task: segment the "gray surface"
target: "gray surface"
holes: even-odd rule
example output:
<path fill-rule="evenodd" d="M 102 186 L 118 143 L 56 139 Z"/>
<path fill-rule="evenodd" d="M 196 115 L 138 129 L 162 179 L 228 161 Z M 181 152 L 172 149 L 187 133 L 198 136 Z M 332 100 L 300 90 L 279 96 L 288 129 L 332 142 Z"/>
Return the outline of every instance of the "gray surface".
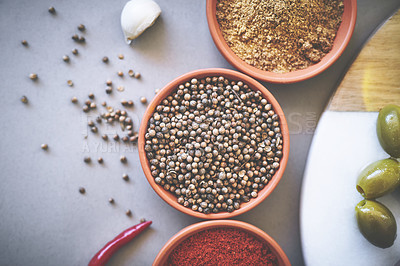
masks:
<path fill-rule="evenodd" d="M 156 24 L 146 32 L 131 46 L 125 45 L 119 23 L 120 13 L 125 2 L 120 0 L 94 1 L 0 1 L 0 55 L 1 105 L 0 122 L 2 126 L 0 145 L 1 149 L 0 228 L 0 265 L 85 265 L 95 252 L 122 230 L 138 222 L 142 216 L 154 221 L 151 229 L 119 251 L 110 261 L 110 265 L 150 265 L 161 247 L 174 234 L 185 226 L 200 221 L 177 211 L 159 199 L 146 181 L 140 166 L 136 147 L 129 149 L 104 143 L 99 137 L 88 132 L 88 138 L 84 140 L 86 115 L 79 109 L 89 92 L 95 93 L 97 104 L 104 100 L 118 107 L 120 98 L 133 99 L 137 106 L 130 112 L 138 123 L 145 109 L 138 101 L 140 96 L 153 97 L 155 89 L 163 87 L 168 81 L 190 70 L 209 67 L 232 68 L 219 53 L 212 42 L 206 22 L 204 1 L 158 1 L 163 12 Z M 359 0 L 357 25 L 351 43 L 343 55 L 331 68 L 311 80 L 289 85 L 265 84 L 278 100 L 286 114 L 291 132 L 291 150 L 290 159 L 282 181 L 268 199 L 251 211 L 236 218 L 257 226 L 273 237 L 283 248 L 294 265 L 303 265 L 299 231 L 299 198 L 305 162 L 317 120 L 344 70 L 373 29 L 400 4 L 398 0 Z M 85 45 L 74 44 L 71 38 L 80 22 L 87 26 Z M 114 92 L 112 97 L 107 96 L 104 91 L 106 78 L 126 87 L 124 92 Z M 140 81 L 125 76 L 122 80 L 115 73 L 120 70 L 126 71 L 130 68 L 140 71 L 143 77 Z M 95 159 L 101 154 L 106 162 L 101 166 L 96 162 L 89 166 L 81 160 L 87 153 Z M 125 167 L 118 161 L 121 154 L 127 154 L 129 162 Z M 39 82 L 33 82 L 27 77 L 32 71 L 39 74 Z M 51 4 L 55 6 L 58 15 L 52 16 L 46 11 Z M 18 100 L 25 94 L 30 100 L 29 105 L 24 105 Z M 124 182 L 121 176 L 125 171 L 132 177 L 129 183 Z M 71 96 L 77 96 L 81 104 L 74 106 L 70 101 Z M 70 54 L 71 63 L 66 64 L 61 60 L 64 54 Z M 100 59 L 106 55 L 110 57 L 111 63 L 105 66 Z M 128 208 L 132 209 L 134 217 L 128 218 L 123 212 Z M 80 56 L 74 57 L 70 51 L 75 47 L 79 48 Z M 109 206 L 108 197 L 115 197 L 116 206 Z M 48 143 L 49 149 L 46 153 L 39 147 L 43 143 Z M 86 196 L 78 193 L 80 185 L 87 189 Z M 65 84 L 68 79 L 74 80 L 75 86 L 71 88 Z M 26 48 L 19 43 L 26 38 L 30 45 Z M 123 61 L 116 58 L 119 53 L 126 55 Z M 114 129 L 100 128 L 101 132 L 110 132 Z"/>

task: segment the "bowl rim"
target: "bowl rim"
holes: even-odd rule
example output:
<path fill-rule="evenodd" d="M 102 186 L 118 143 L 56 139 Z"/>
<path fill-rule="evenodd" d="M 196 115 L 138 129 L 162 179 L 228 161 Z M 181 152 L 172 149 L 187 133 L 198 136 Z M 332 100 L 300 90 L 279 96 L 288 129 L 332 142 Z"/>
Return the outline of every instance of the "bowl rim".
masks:
<path fill-rule="evenodd" d="M 149 104 L 143 116 L 140 127 L 138 143 L 139 157 L 142 168 L 147 180 L 155 192 L 166 202 L 175 209 L 192 216 L 203 219 L 224 219 L 233 217 L 244 213 L 252 209 L 265 200 L 276 187 L 281 179 L 285 170 L 289 156 L 290 141 L 288 125 L 282 109 L 275 98 L 262 84 L 250 77 L 242 73 L 233 70 L 220 68 L 208 68 L 191 71 L 176 78 L 163 87 Z M 279 169 L 275 173 L 272 178 L 264 188 L 258 192 L 258 196 L 245 203 L 241 203 L 241 207 L 231 213 L 227 212 L 214 213 L 206 214 L 194 211 L 178 203 L 175 195 L 156 184 L 150 170 L 150 166 L 144 149 L 145 139 L 145 134 L 147 130 L 148 121 L 159 103 L 173 92 L 181 84 L 193 78 L 202 78 L 208 76 L 223 76 L 231 80 L 241 80 L 252 89 L 261 92 L 272 106 L 275 112 L 279 117 L 283 143 L 282 156 Z"/>
<path fill-rule="evenodd" d="M 245 222 L 234 220 L 215 220 L 213 221 L 204 221 L 190 225 L 182 229 L 174 235 L 166 242 L 157 255 L 153 263 L 153 266 L 165 265 L 163 263 L 168 257 L 171 251 L 175 248 L 181 243 L 189 237 L 199 232 L 209 229 L 224 227 L 236 228 L 245 231 L 250 234 L 265 242 L 277 258 L 280 263 L 279 265 L 291 265 L 290 261 L 285 253 L 278 243 L 270 236 L 262 230 L 255 226 Z"/>
<path fill-rule="evenodd" d="M 299 82 L 314 77 L 329 68 L 340 56 L 344 51 L 351 39 L 356 24 L 357 12 L 357 0 L 343 0 L 344 6 L 344 11 L 342 17 L 342 21 L 334 41 L 334 45 L 331 51 L 329 52 L 317 63 L 304 69 L 286 73 L 277 73 L 261 70 L 246 63 L 233 52 L 223 38 L 216 16 L 216 6 L 217 0 L 207 0 L 206 5 L 206 13 L 209 30 L 215 45 L 226 60 L 237 69 L 257 79 L 273 83 L 281 83 L 285 84 Z M 338 41 L 338 36 L 340 36 L 341 42 Z"/>

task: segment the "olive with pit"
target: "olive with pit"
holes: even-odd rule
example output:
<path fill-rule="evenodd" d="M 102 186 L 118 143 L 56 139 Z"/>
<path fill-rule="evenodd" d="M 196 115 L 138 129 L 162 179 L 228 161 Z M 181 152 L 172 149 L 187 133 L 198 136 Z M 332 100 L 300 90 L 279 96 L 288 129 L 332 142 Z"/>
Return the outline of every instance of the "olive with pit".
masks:
<path fill-rule="evenodd" d="M 384 195 L 393 191 L 396 187 L 400 185 L 400 163 L 395 159 L 388 158 L 374 162 L 362 170 L 357 180 L 356 190 L 365 198 L 368 199 L 373 199 Z"/>
<path fill-rule="evenodd" d="M 381 248 L 387 248 L 393 245 L 395 238 L 396 240 L 397 225 L 394 217 L 391 211 L 387 207 L 380 203 L 376 201 L 370 200 L 363 200 L 358 203 L 355 209 L 356 213 L 356 217 L 358 225 L 360 231 L 367 240 L 374 245 Z"/>
<path fill-rule="evenodd" d="M 377 133 L 379 141 L 383 149 L 391 156 L 395 158 L 400 158 L 400 106 L 390 104 L 381 109 L 378 116 L 377 123 Z"/>

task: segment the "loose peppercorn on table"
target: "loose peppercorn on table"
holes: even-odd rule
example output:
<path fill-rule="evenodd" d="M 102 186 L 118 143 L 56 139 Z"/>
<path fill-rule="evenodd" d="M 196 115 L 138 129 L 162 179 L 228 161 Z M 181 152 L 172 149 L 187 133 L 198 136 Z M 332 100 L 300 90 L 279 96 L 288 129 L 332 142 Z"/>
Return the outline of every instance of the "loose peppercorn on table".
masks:
<path fill-rule="evenodd" d="M 0 2 L 1 64 L 0 77 L 2 81 L 0 122 L 2 126 L 0 144 L 1 149 L 0 166 L 1 171 L 0 206 L 2 217 L 0 225 L 0 265 L 87 265 L 91 258 L 111 239 L 143 218 L 153 222 L 149 228 L 110 258 L 109 265 L 151 265 L 158 252 L 171 236 L 183 228 L 201 220 L 175 210 L 159 198 L 147 182 L 140 165 L 136 141 L 140 122 L 147 106 L 154 97 L 155 93 L 173 79 L 192 70 L 213 67 L 234 69 L 223 57 L 215 47 L 208 28 L 204 1 L 155 0 L 163 10 L 158 20 L 129 46 L 125 43 L 120 24 L 120 14 L 126 1 L 50 1 L 4 0 Z M 358 2 L 357 24 L 352 39 L 341 57 L 323 73 L 309 80 L 292 84 L 278 84 L 262 83 L 279 102 L 286 116 L 290 132 L 291 151 L 287 167 L 280 183 L 267 199 L 250 211 L 235 218 L 256 226 L 276 240 L 285 252 L 293 265 L 304 265 L 299 230 L 299 197 L 306 157 L 317 121 L 329 97 L 342 75 L 372 31 L 400 5 L 399 0 L 366 0 Z M 109 113 L 107 120 L 97 118 L 102 113 Z M 120 119 L 125 128 L 121 132 Z M 89 126 L 88 121 L 93 121 L 94 126 Z M 47 149 L 42 149 L 42 144 L 46 144 Z"/>

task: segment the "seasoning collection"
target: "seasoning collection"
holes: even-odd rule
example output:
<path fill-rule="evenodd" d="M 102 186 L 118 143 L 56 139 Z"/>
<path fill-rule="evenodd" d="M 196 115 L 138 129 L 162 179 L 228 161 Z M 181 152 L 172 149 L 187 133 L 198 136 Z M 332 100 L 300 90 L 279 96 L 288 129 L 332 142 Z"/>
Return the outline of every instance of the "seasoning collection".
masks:
<path fill-rule="evenodd" d="M 281 118 L 262 92 L 256 90 L 241 80 L 233 80 L 220 75 L 201 78 L 192 78 L 177 86 L 175 90 L 159 102 L 148 122 L 144 138 L 144 152 L 150 166 L 151 174 L 157 184 L 174 195 L 179 204 L 196 212 L 206 214 L 226 212 L 230 213 L 241 208 L 241 204 L 258 197 L 260 192 L 267 186 L 281 166 L 284 146 L 281 124 Z M 306 1 L 284 0 L 275 1 L 218 0 L 216 14 L 224 39 L 235 54 L 247 63 L 259 69 L 279 73 L 284 73 L 306 68 L 320 61 L 332 48 L 336 33 L 340 25 L 344 7 L 342 0 L 323 1 L 313 0 Z M 266 242 L 244 230 L 230 227 L 221 227 L 197 232 L 181 242 L 169 255 L 167 265 L 278 265 L 278 259 Z M 80 107 L 83 113 L 98 115 L 87 122 L 88 132 L 102 141 L 136 145 L 139 136 L 130 113 L 135 105 L 133 100 L 120 99 L 121 108 L 111 106 L 105 101 L 98 105 L 98 94 L 89 93 L 86 99 L 70 98 L 71 106 Z M 125 231 L 96 254 L 88 265 L 103 265 L 119 247 L 136 236 L 152 223 L 142 218 L 139 224 Z M 154 22 L 162 11 L 154 1 L 129 1 L 124 10 L 121 22 L 125 38 L 128 43 L 141 34 L 144 29 L 138 28 L 138 21 L 129 18 L 128 13 L 137 12 L 130 6 L 142 2 L 150 7 L 148 15 Z M 87 27 L 80 23 L 71 38 L 76 46 L 86 43 Z M 103 95 L 111 98 L 124 91 L 125 87 L 106 80 Z M 111 74 L 120 82 L 130 78 L 141 79 L 141 73 L 130 69 L 126 71 L 122 69 Z M 107 167 L 107 162 L 101 157 L 94 159 L 86 154 L 80 162 L 86 167 Z M 72 65 L 73 61 L 79 59 L 84 49 L 71 48 L 72 56 L 65 54 L 59 64 Z M 102 66 L 113 65 L 115 59 L 124 60 L 125 56 L 121 53 L 114 57 L 100 56 L 96 59 Z M 103 126 L 120 127 L 121 131 L 115 134 L 104 134 Z M 119 160 L 122 168 L 131 163 L 125 155 L 120 155 Z M 127 173 L 122 173 L 122 180 L 128 184 L 132 177 Z M 77 189 L 81 197 L 87 197 L 86 189 L 82 186 Z M 116 205 L 116 200 L 110 196 L 107 204 L 113 209 Z M 141 106 L 147 105 L 149 99 L 140 95 Z M 28 77 L 33 81 L 38 81 L 38 74 L 32 72 Z M 75 88 L 73 80 L 69 78 L 64 86 Z M 52 6 L 47 9 L 52 16 L 57 16 L 56 9 Z M 131 217 L 135 211 L 127 208 L 124 215 Z M 29 99 L 22 95 L 20 101 L 26 105 Z M 48 144 L 41 144 L 41 150 L 49 150 Z M 28 41 L 22 39 L 21 44 L 28 49 Z M 129 32 L 135 25 L 138 32 Z"/>

